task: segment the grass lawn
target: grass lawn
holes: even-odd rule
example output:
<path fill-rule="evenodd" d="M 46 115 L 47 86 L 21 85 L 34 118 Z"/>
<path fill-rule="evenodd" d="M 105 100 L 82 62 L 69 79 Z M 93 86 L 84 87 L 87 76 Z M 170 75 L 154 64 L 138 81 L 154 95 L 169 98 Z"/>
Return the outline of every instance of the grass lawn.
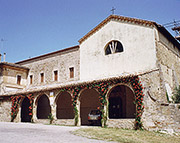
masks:
<path fill-rule="evenodd" d="M 89 127 L 87 128 L 82 128 L 77 130 L 73 132 L 73 134 L 85 137 L 102 140 L 119 142 L 128 143 L 180 143 L 180 136 L 174 135 L 165 134 L 157 132 L 143 131 L 129 130 L 123 129 L 109 128 L 93 127 Z"/>

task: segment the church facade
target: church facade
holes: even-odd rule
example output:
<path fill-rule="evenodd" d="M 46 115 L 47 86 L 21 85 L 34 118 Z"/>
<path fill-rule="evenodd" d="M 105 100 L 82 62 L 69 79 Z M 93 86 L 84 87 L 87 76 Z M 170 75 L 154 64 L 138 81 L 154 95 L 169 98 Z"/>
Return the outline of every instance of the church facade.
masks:
<path fill-rule="evenodd" d="M 32 122 L 49 123 L 48 115 L 52 114 L 54 124 L 73 125 L 88 125 L 88 115 L 92 110 L 99 109 L 102 113 L 102 126 L 125 128 L 136 128 L 134 129 L 144 128 L 150 130 L 155 130 L 180 131 L 180 112 L 179 105 L 173 103 L 172 99 L 174 87 L 179 86 L 180 78 L 180 44 L 165 28 L 155 22 L 126 17 L 111 15 L 103 21 L 79 40 L 79 45 L 54 52 L 15 63 L 0 62 L 1 71 L 0 78 L 1 82 L 0 93 L 0 121 L 27 122 Z"/>

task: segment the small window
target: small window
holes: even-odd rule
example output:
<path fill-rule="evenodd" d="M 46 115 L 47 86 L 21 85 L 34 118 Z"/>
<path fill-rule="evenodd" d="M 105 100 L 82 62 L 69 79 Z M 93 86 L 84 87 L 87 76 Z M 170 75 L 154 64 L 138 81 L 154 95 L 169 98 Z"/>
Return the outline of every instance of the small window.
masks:
<path fill-rule="evenodd" d="M 17 84 L 20 85 L 21 81 L 21 76 L 19 75 L 17 75 Z"/>
<path fill-rule="evenodd" d="M 114 54 L 114 53 L 123 52 L 123 47 L 121 43 L 118 41 L 114 40 L 110 42 L 109 42 L 105 48 L 105 55 Z"/>
<path fill-rule="evenodd" d="M 58 71 L 56 71 L 58 70 L 54 71 L 54 81 L 58 81 Z"/>
<path fill-rule="evenodd" d="M 70 72 L 70 78 L 74 78 L 74 67 L 70 67 L 72 68 L 69 68 Z"/>
<path fill-rule="evenodd" d="M 30 84 L 32 84 L 33 78 L 32 74 L 31 76 L 30 74 Z"/>
<path fill-rule="evenodd" d="M 44 73 L 42 73 L 40 74 L 41 78 L 41 83 L 45 82 L 44 81 Z"/>

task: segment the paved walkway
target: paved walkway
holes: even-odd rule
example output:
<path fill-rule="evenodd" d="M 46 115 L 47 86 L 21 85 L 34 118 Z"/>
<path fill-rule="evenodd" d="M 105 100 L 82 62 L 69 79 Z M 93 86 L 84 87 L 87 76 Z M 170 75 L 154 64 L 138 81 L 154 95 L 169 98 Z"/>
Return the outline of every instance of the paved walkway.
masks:
<path fill-rule="evenodd" d="M 0 122 L 0 143 L 106 143 L 108 142 L 98 140 L 90 139 L 89 139 L 71 134 L 70 132 L 80 128 L 80 127 L 59 126 L 51 125 L 34 124 L 28 123 L 16 123 L 4 122 Z"/>

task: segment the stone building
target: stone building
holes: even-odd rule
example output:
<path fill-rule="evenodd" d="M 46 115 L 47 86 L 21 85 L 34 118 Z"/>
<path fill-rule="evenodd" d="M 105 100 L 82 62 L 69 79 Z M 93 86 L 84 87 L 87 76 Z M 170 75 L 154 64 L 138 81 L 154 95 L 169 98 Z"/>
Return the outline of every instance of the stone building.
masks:
<path fill-rule="evenodd" d="M 180 79 L 180 43 L 162 26 L 154 22 L 150 21 L 114 15 L 111 15 L 103 21 L 79 40 L 79 45 L 15 63 L 14 64 L 1 62 L 0 67 L 1 67 L 0 76 L 1 83 L 0 100 L 0 121 L 29 122 L 36 122 L 47 123 L 49 112 L 54 116 L 53 124 L 76 125 L 88 125 L 88 114 L 91 110 L 99 108 L 102 112 L 102 126 L 106 125 L 110 127 L 129 128 L 144 128 L 150 130 L 155 130 L 180 131 L 180 110 L 177 105 L 172 102 L 172 93 L 174 88 L 179 85 Z"/>

